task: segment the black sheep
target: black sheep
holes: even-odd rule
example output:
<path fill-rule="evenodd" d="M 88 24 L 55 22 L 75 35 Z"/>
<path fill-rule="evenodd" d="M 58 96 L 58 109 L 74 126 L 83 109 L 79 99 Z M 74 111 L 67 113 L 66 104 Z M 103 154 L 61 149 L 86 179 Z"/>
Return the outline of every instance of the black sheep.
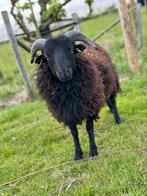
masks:
<path fill-rule="evenodd" d="M 70 31 L 64 35 L 53 38 L 47 40 L 41 39 L 36 40 L 32 47 L 31 56 L 31 63 L 33 63 L 35 58 L 35 62 L 39 65 L 36 71 L 36 84 L 40 95 L 46 102 L 49 110 L 58 121 L 62 122 L 70 128 L 74 140 L 75 148 L 75 160 L 82 159 L 82 155 L 83 153 L 79 143 L 78 132 L 76 125 L 81 124 L 83 120 L 86 120 L 86 128 L 89 136 L 90 148 L 90 157 L 93 157 L 97 155 L 97 147 L 95 143 L 93 121 L 98 118 L 98 114 L 101 108 L 106 102 L 114 114 L 115 122 L 119 124 L 121 122 L 117 111 L 115 98 L 120 89 L 118 77 L 110 58 L 106 51 L 98 45 L 97 45 L 80 32 L 76 31 Z M 74 41 L 82 41 L 89 45 L 80 44 L 76 45 Z M 37 50 L 42 50 L 42 55 L 36 57 Z"/>

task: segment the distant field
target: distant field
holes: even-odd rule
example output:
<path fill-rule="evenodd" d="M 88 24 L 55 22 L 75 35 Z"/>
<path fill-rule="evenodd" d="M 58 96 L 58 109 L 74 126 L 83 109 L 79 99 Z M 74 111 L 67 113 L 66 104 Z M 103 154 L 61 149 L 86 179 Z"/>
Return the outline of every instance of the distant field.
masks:
<path fill-rule="evenodd" d="M 144 45 L 140 53 L 138 54 L 141 66 L 141 72 L 135 75 L 130 73 L 123 41 L 120 24 L 119 24 L 108 33 L 96 42 L 103 46 L 108 50 L 119 73 L 123 92 L 117 97 L 119 112 L 122 119 L 122 124 L 118 126 L 114 124 L 113 116 L 109 112 L 107 107 L 103 108 L 100 114 L 100 120 L 95 123 L 95 130 L 96 140 L 99 150 L 99 159 L 92 160 L 88 160 L 89 147 L 87 134 L 85 134 L 85 129 L 84 124 L 79 127 L 80 138 L 84 154 L 85 161 L 75 162 L 51 169 L 29 178 L 7 186 L 0 187 L 0 195 L 33 195 L 48 195 L 53 192 L 57 196 L 62 184 L 66 188 L 71 184 L 68 190 L 60 195 L 77 195 L 81 196 L 90 195 L 116 195 L 143 196 L 147 195 L 147 191 L 145 185 L 145 181 L 147 177 L 145 172 L 147 163 L 146 158 L 146 154 L 147 106 L 147 45 L 147 31 L 146 27 L 147 17 L 145 10 L 142 9 Z M 49 114 L 43 101 L 38 98 L 32 102 L 27 102 L 10 107 L 0 107 L 0 185 L 10 180 L 15 179 L 27 174 L 63 163 L 70 162 L 73 160 L 74 145 L 69 130 L 59 123 Z M 0 103 L 6 102 L 19 92 L 23 90 L 23 83 L 20 76 L 9 44 L 4 44 L 0 46 L 0 67 L 3 77 L 0 81 Z M 101 31 L 115 20 L 118 16 L 117 12 L 102 15 L 95 19 L 81 23 L 81 30 L 91 38 L 95 37 Z M 33 71 L 36 65 L 30 65 L 29 60 L 29 55 L 25 52 L 21 50 L 22 57 L 32 85 L 34 86 L 33 77 Z"/>

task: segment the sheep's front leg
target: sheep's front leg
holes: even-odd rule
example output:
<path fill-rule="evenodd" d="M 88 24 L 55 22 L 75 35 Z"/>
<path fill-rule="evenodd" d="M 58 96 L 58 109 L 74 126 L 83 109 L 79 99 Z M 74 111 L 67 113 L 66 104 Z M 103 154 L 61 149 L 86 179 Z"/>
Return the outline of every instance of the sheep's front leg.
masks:
<path fill-rule="evenodd" d="M 79 142 L 78 131 L 76 125 L 69 125 L 69 127 L 71 131 L 73 138 L 75 146 L 75 160 L 79 160 L 83 158 L 82 157 L 83 153 Z"/>
<path fill-rule="evenodd" d="M 94 132 L 94 128 L 93 119 L 89 118 L 88 118 L 86 122 L 86 127 L 89 137 L 90 151 L 90 157 L 93 157 L 98 155 L 97 151 L 97 147 L 95 143 Z"/>

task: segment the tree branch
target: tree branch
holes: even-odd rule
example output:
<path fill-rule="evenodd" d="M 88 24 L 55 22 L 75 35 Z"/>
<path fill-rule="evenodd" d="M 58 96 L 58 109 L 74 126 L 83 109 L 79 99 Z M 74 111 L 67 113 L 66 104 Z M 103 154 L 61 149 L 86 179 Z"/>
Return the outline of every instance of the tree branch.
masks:
<path fill-rule="evenodd" d="M 49 26 L 52 22 L 56 21 L 56 18 L 58 14 L 61 10 L 63 6 L 64 6 L 72 0 L 67 0 L 62 4 L 60 4 L 60 5 L 56 11 L 55 11 L 50 19 L 43 23 L 45 24 L 42 24 L 42 29 L 46 29 L 48 25 Z"/>
<path fill-rule="evenodd" d="M 11 6 L 11 11 L 10 11 L 15 20 L 22 30 L 22 31 L 26 33 L 29 40 L 30 35 L 29 30 L 26 25 L 24 21 L 23 16 L 16 5 L 16 4 L 18 0 L 11 0 L 12 8 Z M 14 8 L 16 8 L 18 13 L 16 15 L 14 12 Z"/>

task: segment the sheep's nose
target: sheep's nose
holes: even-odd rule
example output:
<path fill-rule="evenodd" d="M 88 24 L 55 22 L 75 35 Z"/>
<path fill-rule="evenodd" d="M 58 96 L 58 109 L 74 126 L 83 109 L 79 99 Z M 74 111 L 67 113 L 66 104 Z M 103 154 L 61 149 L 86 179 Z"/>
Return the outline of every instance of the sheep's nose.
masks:
<path fill-rule="evenodd" d="M 57 77 L 62 81 L 66 81 L 71 80 L 72 76 L 72 70 L 70 67 L 69 69 L 63 70 L 59 70 L 57 73 Z"/>
<path fill-rule="evenodd" d="M 72 69 L 70 68 L 66 70 L 65 73 L 66 77 L 68 77 L 72 75 Z"/>
<path fill-rule="evenodd" d="M 65 77 L 65 73 L 63 71 L 59 70 L 58 73 L 59 77 L 64 78 Z"/>

